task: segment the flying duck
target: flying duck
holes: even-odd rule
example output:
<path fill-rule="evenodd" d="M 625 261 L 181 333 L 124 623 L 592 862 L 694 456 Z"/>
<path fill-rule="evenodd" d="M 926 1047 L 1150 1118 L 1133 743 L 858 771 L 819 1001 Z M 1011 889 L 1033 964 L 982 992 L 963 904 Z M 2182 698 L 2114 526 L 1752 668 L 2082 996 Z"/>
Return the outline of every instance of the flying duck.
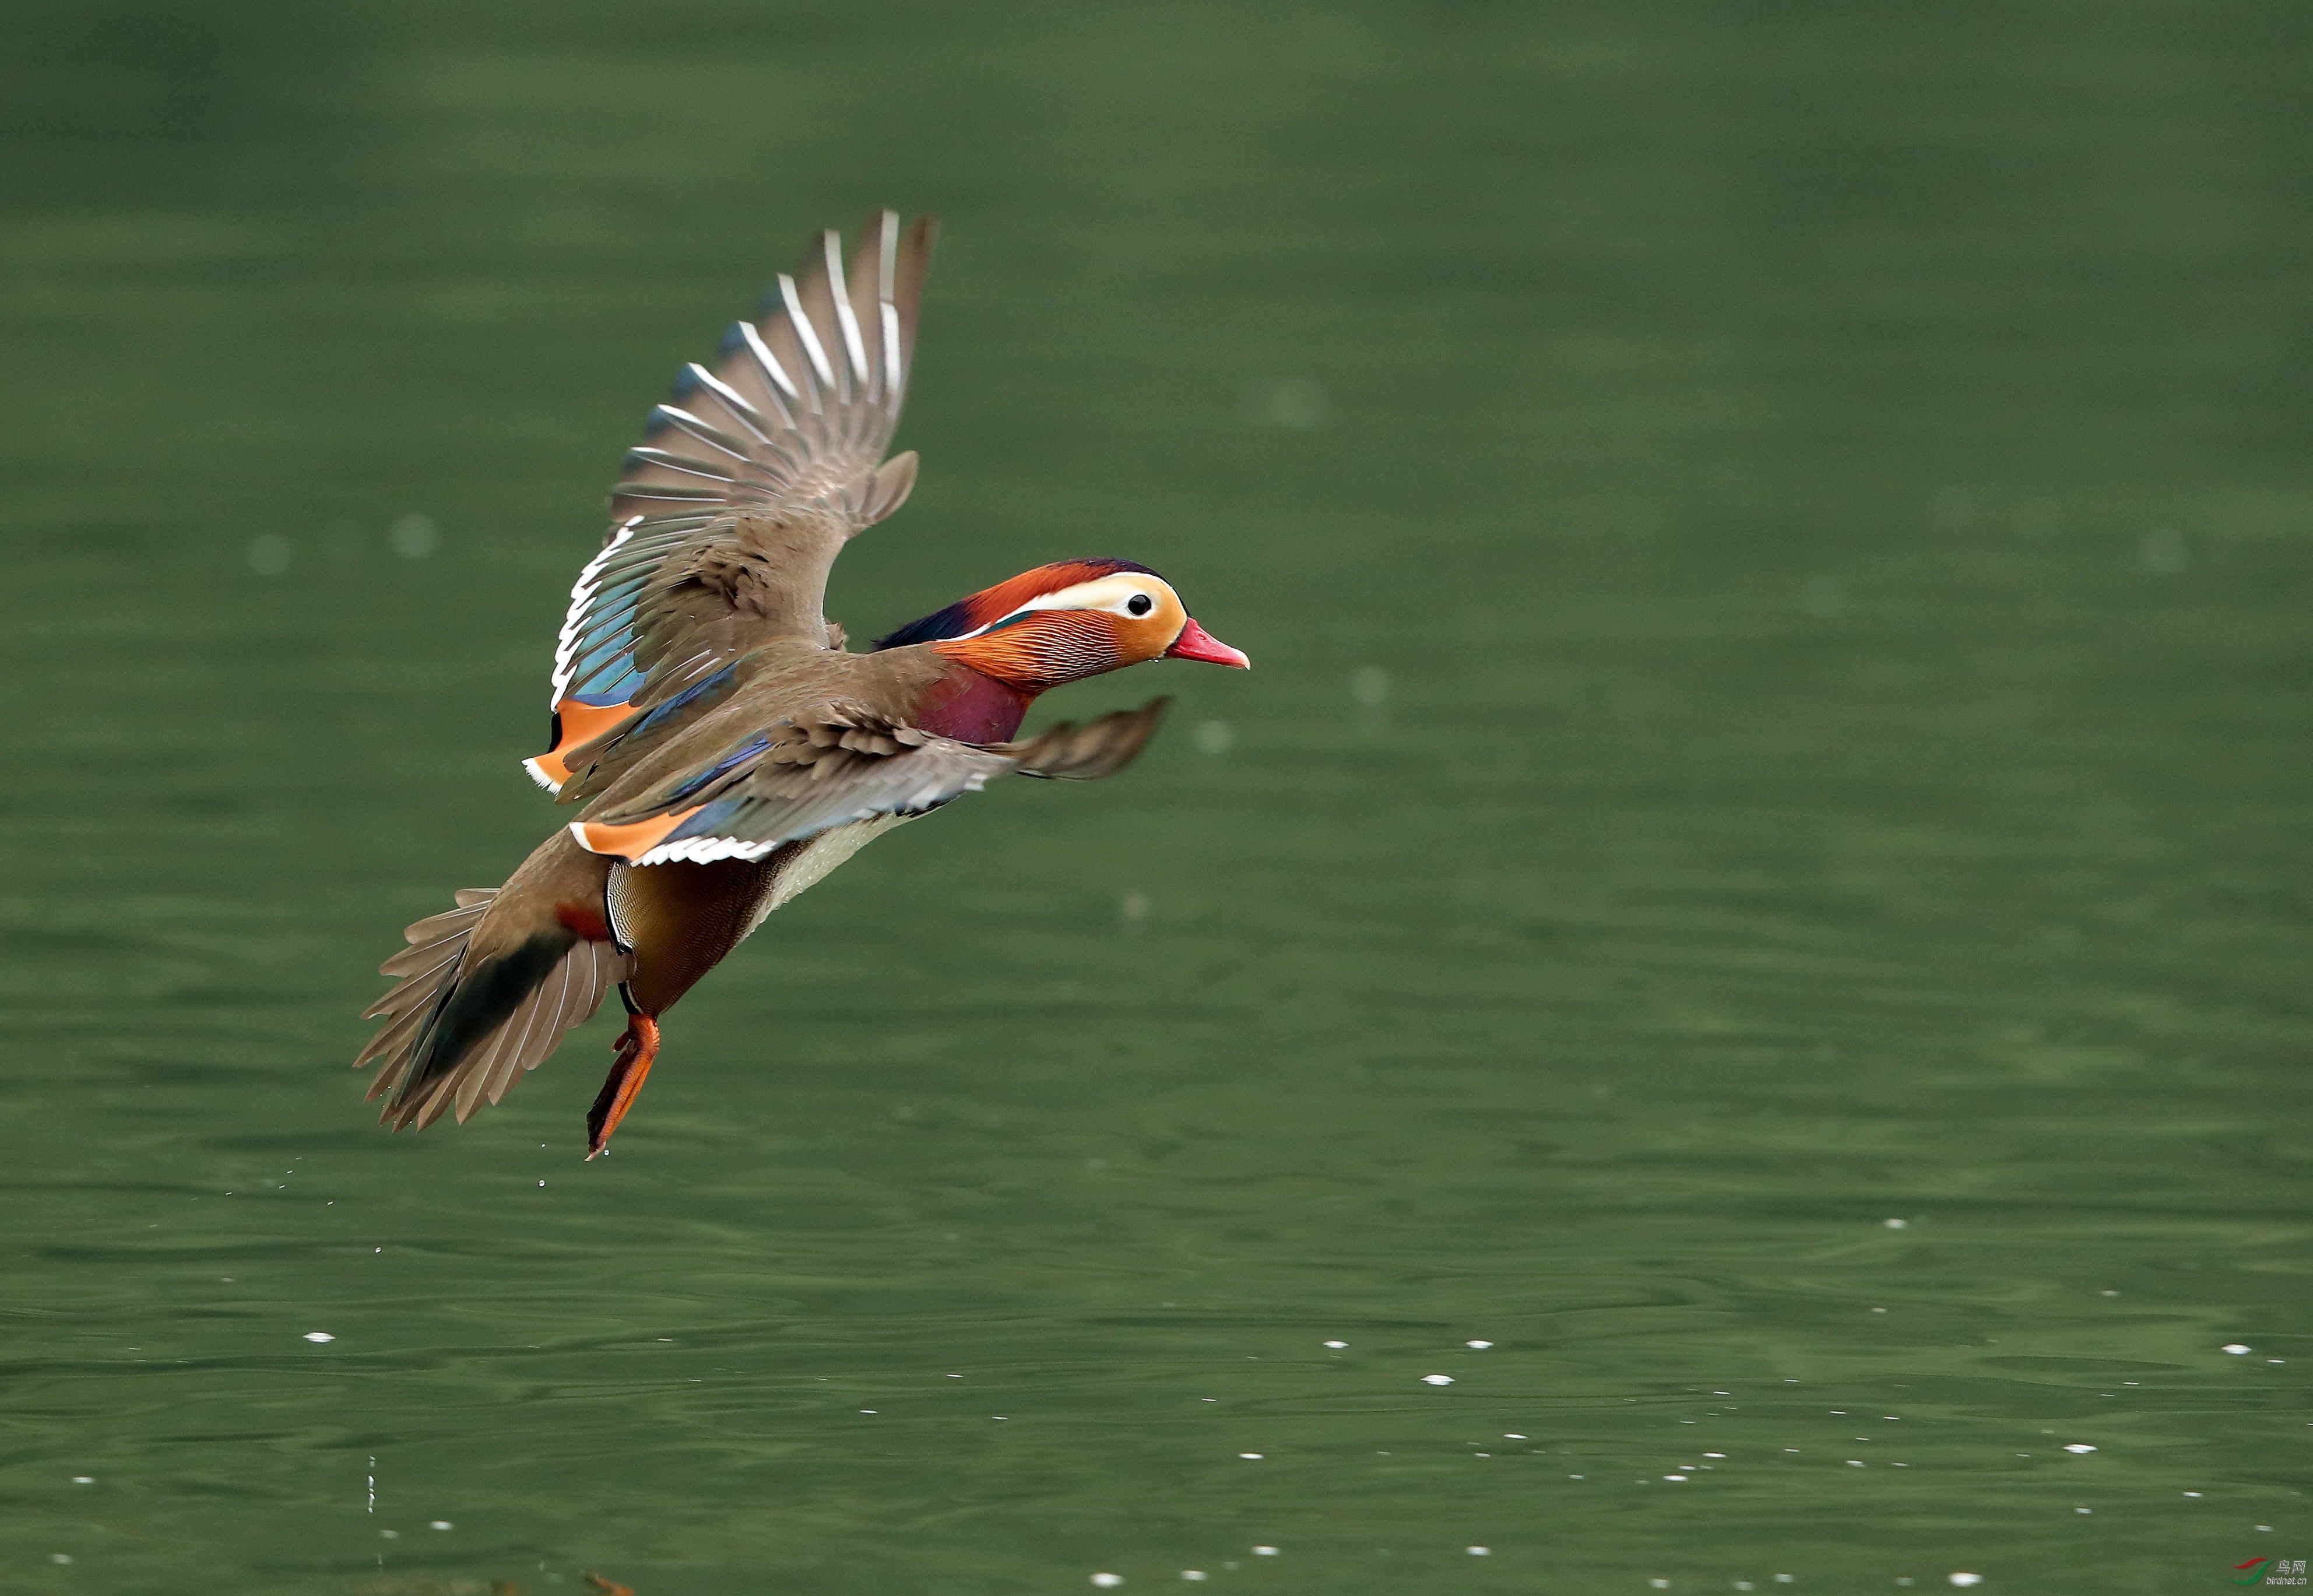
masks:
<path fill-rule="evenodd" d="M 546 839 L 499 888 L 459 891 L 455 908 L 414 923 L 382 972 L 400 981 L 365 1015 L 386 1021 L 355 1063 L 379 1065 L 370 1093 L 396 1130 L 495 1102 L 617 989 L 628 1016 L 607 1079 L 587 1117 L 589 1159 L 604 1152 L 659 1052 L 659 1017 L 767 917 L 876 837 L 1007 772 L 1077 780 L 1106 777 L 1128 765 L 1154 733 L 1167 699 L 1014 741 L 1031 702 L 1053 686 L 1165 657 L 1249 667 L 1248 657 L 1205 632 L 1163 577 L 1130 560 L 1090 557 L 1046 564 L 972 595 L 854 653 L 822 610 L 828 571 L 847 541 L 899 510 L 916 479 L 916 454 L 884 457 L 901 413 L 935 226 L 885 212 L 857 241 L 848 271 L 837 234 L 824 233 L 753 320 L 733 326 L 712 365 L 690 364 L 650 419 L 611 495 L 610 533 L 575 585 L 551 672 L 550 747 L 524 767 L 576 816 Z"/>

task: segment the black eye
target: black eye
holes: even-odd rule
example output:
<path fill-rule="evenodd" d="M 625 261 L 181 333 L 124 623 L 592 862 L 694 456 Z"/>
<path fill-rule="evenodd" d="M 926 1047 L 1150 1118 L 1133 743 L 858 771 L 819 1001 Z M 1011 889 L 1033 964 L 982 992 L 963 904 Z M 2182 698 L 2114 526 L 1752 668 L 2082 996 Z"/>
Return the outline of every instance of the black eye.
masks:
<path fill-rule="evenodd" d="M 1128 599 L 1125 608 L 1130 614 L 1136 616 L 1147 615 L 1154 607 L 1153 601 L 1147 594 L 1135 594 Z"/>

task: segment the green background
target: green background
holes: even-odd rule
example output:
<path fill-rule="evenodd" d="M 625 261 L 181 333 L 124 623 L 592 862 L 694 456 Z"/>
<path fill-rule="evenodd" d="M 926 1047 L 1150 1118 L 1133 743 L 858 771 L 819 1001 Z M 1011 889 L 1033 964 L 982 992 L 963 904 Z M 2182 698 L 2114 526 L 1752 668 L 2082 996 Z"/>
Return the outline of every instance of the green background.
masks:
<path fill-rule="evenodd" d="M 1272 1592 L 1772 1591 L 2203 1589 L 2251 1556 L 2309 1556 L 2308 670 L 2313 339 L 2313 10 L 2280 3 L 1197 6 L 40 4 L 16 6 L 0 71 L 0 433 L 9 590 L 0 1084 L 0 1584 L 31 1592 L 585 1591 L 973 1593 L 1162 1587 Z M 1139 768 L 1102 787 L 1002 786 L 880 843 L 777 919 L 669 1019 L 665 1058 L 610 1161 L 577 1161 L 608 1021 L 467 1127 L 387 1138 L 345 1068 L 398 927 L 502 876 L 560 817 L 515 767 L 539 747 L 553 630 L 642 411 L 818 228 L 889 204 L 945 219 L 903 442 L 926 461 L 914 501 L 846 554 L 830 611 L 864 638 L 1046 559 L 1115 552 L 1158 568 L 1257 669 L 1134 671 L 1056 696 L 1068 714 L 1173 690 L 1177 719 Z"/>

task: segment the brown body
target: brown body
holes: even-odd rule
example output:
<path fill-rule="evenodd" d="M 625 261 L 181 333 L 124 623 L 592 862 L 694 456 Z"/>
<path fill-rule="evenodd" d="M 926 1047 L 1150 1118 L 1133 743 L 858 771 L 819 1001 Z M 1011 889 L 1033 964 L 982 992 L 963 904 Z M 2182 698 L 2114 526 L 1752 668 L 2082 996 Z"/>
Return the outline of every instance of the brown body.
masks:
<path fill-rule="evenodd" d="M 602 1151 L 656 1056 L 658 1018 L 772 912 L 878 835 L 1006 772 L 1090 780 L 1122 768 L 1151 736 L 1165 702 L 1010 742 L 1036 694 L 1060 683 L 1168 655 L 1243 666 L 1244 657 L 1202 633 L 1162 578 L 1126 560 L 1083 560 L 1041 568 L 924 619 L 870 653 L 851 653 L 822 612 L 826 576 L 846 540 L 899 508 L 916 477 L 913 454 L 883 459 L 903 393 L 930 231 L 921 223 L 903 240 L 890 214 L 846 273 L 832 234 L 780 289 L 780 307 L 734 330 L 715 370 L 690 366 L 613 492 L 611 535 L 580 578 L 555 662 L 553 746 L 525 765 L 577 815 L 537 848 L 499 890 L 461 892 L 458 909 L 415 924 L 385 972 L 405 979 L 370 1011 L 387 1022 L 356 1063 L 382 1061 L 374 1088 L 397 1128 L 494 1101 L 618 986 L 630 1018 L 589 1124 L 591 1156 Z"/>

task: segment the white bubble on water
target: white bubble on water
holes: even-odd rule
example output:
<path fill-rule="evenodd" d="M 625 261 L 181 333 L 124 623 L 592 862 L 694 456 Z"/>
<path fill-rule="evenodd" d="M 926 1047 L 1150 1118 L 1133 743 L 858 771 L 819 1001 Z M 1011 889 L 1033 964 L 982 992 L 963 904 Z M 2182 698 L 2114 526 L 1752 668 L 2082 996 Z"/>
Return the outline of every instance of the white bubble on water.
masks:
<path fill-rule="evenodd" d="M 1209 1576 L 1203 1570 L 1182 1570 L 1179 1576 L 1183 1581 L 1200 1582 L 1205 1581 Z"/>
<path fill-rule="evenodd" d="M 409 513 L 399 517 L 389 529 L 388 542 L 393 552 L 405 559 L 415 560 L 425 558 L 435 551 L 438 543 L 438 527 L 431 517 L 418 513 Z"/>
<path fill-rule="evenodd" d="M 2229 1354 L 2242 1355 L 2249 1353 L 2253 1350 L 2249 1345 L 2235 1343 L 2224 1345 L 2220 1350 Z"/>
<path fill-rule="evenodd" d="M 1094 1585 L 1105 1588 L 1118 1586 L 1124 1583 L 1122 1576 L 1110 1572 L 1094 1573 L 1090 1577 L 1090 1583 Z"/>
<path fill-rule="evenodd" d="M 336 1337 L 330 1333 L 321 1331 L 306 1332 L 303 1338 L 311 1343 L 322 1344 L 332 1342 Z"/>
<path fill-rule="evenodd" d="M 1495 1345 L 1488 1340 L 1469 1340 L 1464 1343 L 1467 1347 L 1477 1350 L 1489 1350 Z"/>
<path fill-rule="evenodd" d="M 294 550 L 288 539 L 277 533 L 263 533 L 253 538 L 247 546 L 245 557 L 250 569 L 259 576 L 271 578 L 285 575 L 292 563 Z"/>
<path fill-rule="evenodd" d="M 2159 574 L 2174 574 L 2182 570 L 2187 562 L 2186 542 L 2182 533 L 2174 528 L 2163 527 L 2147 533 L 2142 536 L 2140 551 L 2144 569 Z"/>
<path fill-rule="evenodd" d="M 1242 419 L 1251 425 L 1307 431 L 1324 425 L 1329 410 L 1328 395 L 1323 384 L 1312 378 L 1297 376 L 1261 380 L 1246 387 L 1240 398 L 1239 410 Z"/>
<path fill-rule="evenodd" d="M 430 1521 L 429 1528 L 437 1531 L 450 1531 L 455 1527 L 451 1521 Z"/>
<path fill-rule="evenodd" d="M 1968 1572 L 1954 1572 L 1948 1576 L 1948 1583 L 1954 1586 L 1969 1587 L 1980 1584 L 1983 1581 L 1983 1576 L 1979 1574 Z"/>
<path fill-rule="evenodd" d="M 1330 1349 L 1339 1350 L 1346 1348 L 1349 1344 L 1341 1340 L 1329 1340 L 1324 1343 L 1324 1346 Z"/>
<path fill-rule="evenodd" d="M 2074 1454 L 2086 1454 L 2094 1452 L 2098 1450 L 2096 1446 L 2085 1443 L 2067 1443 L 2062 1450 Z"/>
<path fill-rule="evenodd" d="M 1438 1386 L 1443 1386 L 1454 1383 L 1454 1378 L 1444 1374 L 1431 1374 L 1422 1377 L 1423 1383 Z"/>
<path fill-rule="evenodd" d="M 80 1476 L 72 1477 L 72 1483 L 84 1486 L 95 1484 L 94 1477 Z"/>
<path fill-rule="evenodd" d="M 1256 1545 L 1250 1549 L 1255 1556 L 1279 1556 L 1279 1549 L 1276 1546 L 1262 1545 Z"/>
<path fill-rule="evenodd" d="M 1803 588 L 1801 605 L 1809 614 L 1821 618 L 1836 617 L 1847 608 L 1847 599 L 1839 578 L 1825 575 L 1809 578 Z"/>
<path fill-rule="evenodd" d="M 1887 1218 L 1882 1221 L 1885 1228 L 1892 1230 L 1901 1230 L 1908 1228 L 1909 1221 L 1900 1218 Z"/>
<path fill-rule="evenodd" d="M 1464 1548 L 1466 1555 L 1476 1556 L 1485 1556 L 1491 1555 L 1491 1548 L 1483 1546 L 1473 1546 Z"/>
<path fill-rule="evenodd" d="M 1236 1455 L 1241 1459 L 1248 1460 L 1262 1460 L 1264 1455 L 1259 1452 L 1250 1451 L 1243 1451 Z"/>

